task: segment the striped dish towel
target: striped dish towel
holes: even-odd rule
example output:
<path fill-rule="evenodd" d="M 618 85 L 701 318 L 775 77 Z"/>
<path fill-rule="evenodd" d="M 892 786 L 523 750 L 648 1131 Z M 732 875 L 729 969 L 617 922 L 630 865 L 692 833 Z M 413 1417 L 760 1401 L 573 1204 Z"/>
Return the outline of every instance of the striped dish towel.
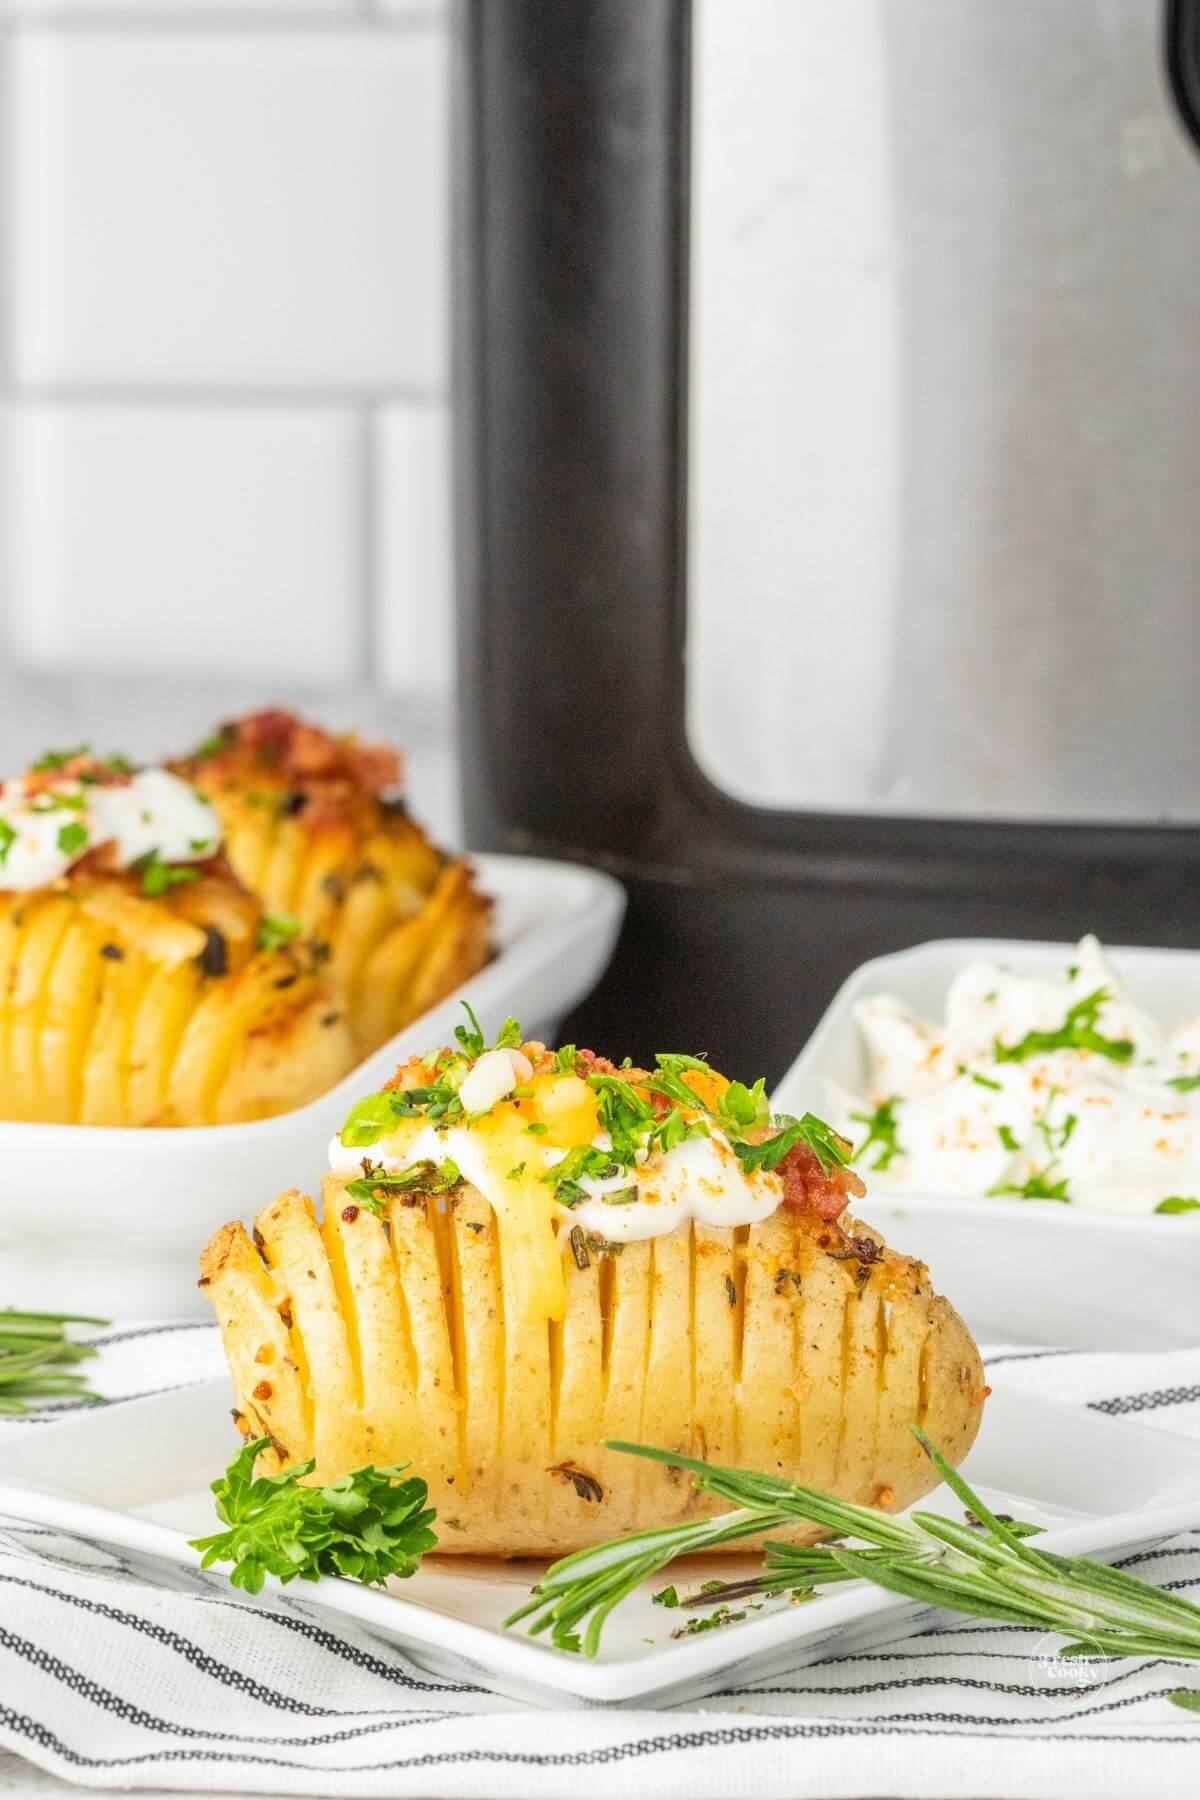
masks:
<path fill-rule="evenodd" d="M 824 1800 L 881 1795 L 1016 1800 L 1191 1800 L 1200 1790 L 1200 1717 L 1173 1709 L 1165 1695 L 1180 1684 L 1200 1688 L 1200 1669 L 1143 1657 L 1115 1664 L 1101 1689 L 1050 1698 L 1030 1662 L 1037 1633 L 969 1622 L 661 1711 L 539 1710 L 425 1673 L 398 1651 L 309 1607 L 295 1590 L 251 1604 L 214 1573 L 179 1571 L 40 1528 L 0 1520 L 0 1745 L 77 1784 L 315 1795 L 447 1797 L 686 1796 L 686 1800 L 812 1796 Z M 1200 1435 L 1200 1350 L 1148 1356 L 998 1349 L 987 1358 L 991 1376 L 1051 1397 Z M 179 1323 L 106 1330 L 94 1384 L 113 1402 L 218 1375 L 224 1367 L 214 1327 Z M 1123 1559 L 1166 1587 L 1200 1594 L 1200 1532 Z M 38 1429 L 36 1420 L 4 1423 L 0 1437 Z"/>

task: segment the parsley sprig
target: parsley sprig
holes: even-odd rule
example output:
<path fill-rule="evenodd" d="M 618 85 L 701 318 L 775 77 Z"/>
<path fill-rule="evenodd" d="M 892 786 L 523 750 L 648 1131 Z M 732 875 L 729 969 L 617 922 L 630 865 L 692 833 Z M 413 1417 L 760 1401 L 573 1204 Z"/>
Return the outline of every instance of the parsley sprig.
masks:
<path fill-rule="evenodd" d="M 702 1058 L 688 1055 L 660 1053 L 656 1057 L 657 1071 L 650 1081 L 651 1090 L 676 1103 L 704 1111 L 723 1131 L 746 1173 L 774 1170 L 794 1147 L 801 1144 L 812 1152 L 826 1175 L 848 1164 L 852 1147 L 812 1112 L 797 1119 L 787 1114 L 772 1115 L 765 1094 L 765 1085 L 761 1077 L 751 1089 L 739 1082 L 730 1083 L 721 1093 L 714 1107 L 682 1078 L 690 1071 L 711 1075 L 710 1065 Z M 771 1128 L 776 1128 L 771 1136 L 760 1135 Z"/>
<path fill-rule="evenodd" d="M 997 1063 L 1022 1061 L 1033 1055 L 1068 1049 L 1089 1051 L 1119 1063 L 1129 1062 L 1135 1052 L 1132 1040 L 1107 1037 L 1096 1028 L 1100 1008 L 1111 998 L 1109 989 L 1101 987 L 1069 1008 L 1062 1025 L 1051 1031 L 1030 1031 L 1014 1045 L 1006 1046 L 997 1038 L 993 1045 L 993 1056 Z"/>
<path fill-rule="evenodd" d="M 202 1554 L 201 1567 L 228 1561 L 230 1582 L 250 1593 L 259 1593 L 268 1574 L 285 1584 L 295 1579 L 314 1581 L 326 1575 L 349 1577 L 368 1584 L 381 1584 L 390 1576 L 406 1578 L 415 1573 L 424 1554 L 437 1545 L 426 1482 L 415 1475 L 401 1479 L 407 1466 L 359 1469 L 324 1487 L 299 1485 L 315 1466 L 311 1460 L 272 1476 L 254 1477 L 254 1462 L 271 1441 L 265 1437 L 246 1444 L 212 1486 L 218 1516 L 229 1529 L 190 1541 Z"/>

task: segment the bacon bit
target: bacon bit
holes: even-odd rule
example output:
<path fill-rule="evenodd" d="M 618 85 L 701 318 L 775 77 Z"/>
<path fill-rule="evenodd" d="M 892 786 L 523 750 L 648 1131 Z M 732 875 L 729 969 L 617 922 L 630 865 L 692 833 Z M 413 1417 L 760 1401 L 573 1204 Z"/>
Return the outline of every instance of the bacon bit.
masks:
<path fill-rule="evenodd" d="M 56 787 L 65 782 L 80 781 L 85 775 L 91 784 L 101 786 L 128 786 L 132 778 L 130 773 L 113 768 L 106 762 L 86 752 L 69 758 L 60 765 L 42 769 L 29 769 L 20 777 L 28 793 L 36 795 Z"/>
<path fill-rule="evenodd" d="M 361 744 L 353 735 L 336 736 L 282 709 L 267 709 L 230 723 L 222 728 L 228 740 L 207 762 L 234 761 L 239 753 L 268 754 L 270 768 L 291 786 L 313 782 L 344 781 L 377 795 L 396 789 L 401 782 L 401 761 L 397 752 L 386 746 Z"/>
<path fill-rule="evenodd" d="M 846 1209 L 852 1197 L 861 1199 L 867 1191 L 862 1179 L 849 1168 L 833 1168 L 827 1174 L 816 1156 L 806 1145 L 796 1144 L 777 1166 L 784 1192 L 782 1205 L 790 1210 L 804 1212 L 825 1220 L 834 1220 Z"/>
<path fill-rule="evenodd" d="M 355 1205 L 350 1204 L 343 1208 L 341 1215 L 343 1221 L 349 1223 L 353 1223 L 359 1215 L 359 1208 Z"/>
<path fill-rule="evenodd" d="M 265 1380 L 261 1380 L 255 1386 L 252 1392 L 254 1398 L 263 1402 L 270 1399 L 273 1391 L 271 1384 Z"/>
<path fill-rule="evenodd" d="M 576 1051 L 576 1065 L 583 1064 L 588 1074 L 601 1074 L 618 1075 L 622 1073 L 609 1058 L 602 1056 L 587 1048 L 583 1048 Z"/>
<path fill-rule="evenodd" d="M 878 1489 L 874 1503 L 877 1508 L 888 1510 L 894 1507 L 896 1498 L 895 1493 L 892 1487 L 885 1485 Z"/>
<path fill-rule="evenodd" d="M 413 1053 L 405 1063 L 399 1065 L 393 1075 L 383 1084 L 382 1091 L 407 1090 L 427 1084 L 429 1078 L 423 1061 L 420 1056 Z"/>

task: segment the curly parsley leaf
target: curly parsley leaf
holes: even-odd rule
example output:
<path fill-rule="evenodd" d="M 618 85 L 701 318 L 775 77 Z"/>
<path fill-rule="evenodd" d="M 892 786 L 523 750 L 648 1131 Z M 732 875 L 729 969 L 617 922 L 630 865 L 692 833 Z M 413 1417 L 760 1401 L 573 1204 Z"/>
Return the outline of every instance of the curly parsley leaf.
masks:
<path fill-rule="evenodd" d="M 190 1542 L 202 1555 L 201 1567 L 228 1561 L 230 1582 L 250 1593 L 259 1593 L 268 1574 L 286 1583 L 298 1578 L 313 1581 L 327 1575 L 348 1577 L 369 1584 L 382 1584 L 390 1575 L 406 1579 L 416 1571 L 424 1554 L 438 1543 L 431 1525 L 436 1513 L 427 1507 L 428 1485 L 418 1477 L 401 1478 L 407 1466 L 359 1469 L 324 1487 L 300 1486 L 315 1464 L 311 1460 L 277 1475 L 254 1478 L 254 1462 L 271 1441 L 265 1437 L 246 1444 L 212 1486 L 218 1516 L 228 1529 Z"/>
<path fill-rule="evenodd" d="M 1155 1212 L 1161 1214 L 1180 1214 L 1193 1211 L 1200 1211 L 1200 1200 L 1193 1197 L 1181 1196 L 1170 1196 L 1163 1199 L 1155 1208 Z"/>

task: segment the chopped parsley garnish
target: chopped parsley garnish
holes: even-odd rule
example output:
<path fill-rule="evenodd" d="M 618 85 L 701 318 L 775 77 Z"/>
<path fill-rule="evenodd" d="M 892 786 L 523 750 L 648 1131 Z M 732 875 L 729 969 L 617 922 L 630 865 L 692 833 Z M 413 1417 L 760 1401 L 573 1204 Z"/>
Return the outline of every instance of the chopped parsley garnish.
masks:
<path fill-rule="evenodd" d="M 7 820 L 0 819 L 0 867 L 5 866 L 12 844 L 16 841 L 18 833 Z"/>
<path fill-rule="evenodd" d="M 131 865 L 141 876 L 142 891 L 145 896 L 153 898 L 160 897 L 174 887 L 187 884 L 199 880 L 199 870 L 187 865 L 175 865 L 163 861 L 157 850 L 152 850 Z"/>
<path fill-rule="evenodd" d="M 1019 1141 L 1010 1126 L 1006 1124 L 1002 1124 L 997 1128 L 998 1136 L 1003 1147 L 1012 1154 L 1020 1149 Z"/>
<path fill-rule="evenodd" d="M 827 1177 L 836 1168 L 845 1167 L 850 1161 L 851 1145 L 824 1122 L 809 1112 L 798 1119 L 779 1114 L 772 1121 L 782 1127 L 778 1134 L 757 1144 L 743 1143 L 733 1145 L 745 1172 L 774 1170 L 793 1147 L 799 1144 L 811 1151 Z"/>
<path fill-rule="evenodd" d="M 750 1090 L 740 1083 L 732 1083 L 724 1090 L 715 1108 L 704 1101 L 682 1077 L 692 1071 L 711 1075 L 711 1069 L 703 1059 L 687 1054 L 660 1054 L 655 1057 L 658 1068 L 650 1083 L 652 1091 L 691 1109 L 699 1108 L 720 1125 L 746 1173 L 774 1170 L 798 1143 L 811 1151 L 826 1175 L 849 1162 L 852 1147 L 824 1122 L 808 1112 L 798 1120 L 789 1115 L 771 1116 L 765 1097 L 764 1084 L 761 1079 Z M 779 1127 L 777 1134 L 755 1142 L 748 1134 L 758 1135 L 772 1124 Z M 591 1077 L 593 1086 L 599 1080 L 612 1081 L 610 1077 Z M 628 1089 L 638 1107 L 646 1106 Z"/>
<path fill-rule="evenodd" d="M 264 912 L 259 922 L 257 940 L 258 950 L 265 952 L 276 952 L 297 937 L 301 929 L 300 920 L 294 916 Z"/>
<path fill-rule="evenodd" d="M 997 1062 L 1023 1061 L 1032 1055 L 1067 1049 L 1089 1051 L 1120 1063 L 1128 1062 L 1133 1056 L 1134 1046 L 1131 1040 L 1107 1037 L 1096 1028 L 1099 1010 L 1111 996 L 1108 989 L 1101 987 L 1069 1009 L 1062 1024 L 1053 1031 L 1030 1031 L 1016 1045 L 1006 1046 L 998 1039 L 993 1044 L 993 1055 Z"/>
<path fill-rule="evenodd" d="M 562 1159 L 542 1176 L 542 1181 L 552 1189 L 559 1203 L 568 1206 L 576 1205 L 589 1196 L 581 1184 L 583 1179 L 607 1180 L 619 1176 L 625 1166 L 611 1152 L 589 1145 L 572 1147 Z"/>
<path fill-rule="evenodd" d="M 87 845 L 89 838 L 88 827 L 76 820 L 63 825 L 57 833 L 57 847 L 65 855 L 73 857 Z"/>
<path fill-rule="evenodd" d="M 1168 1079 L 1167 1085 L 1181 1093 L 1188 1093 L 1200 1088 L 1200 1072 Z"/>
<path fill-rule="evenodd" d="M 398 1114 L 394 1103 L 399 1097 L 397 1093 L 389 1091 L 369 1095 L 355 1104 L 346 1118 L 340 1134 L 343 1143 L 349 1148 L 364 1148 L 374 1144 L 394 1127 Z"/>
<path fill-rule="evenodd" d="M 591 1070 L 584 1077 L 595 1098 L 597 1128 L 608 1137 L 608 1146 L 576 1145 L 540 1177 L 560 1204 L 570 1209 L 589 1197 L 588 1182 L 616 1182 L 655 1153 L 665 1153 L 693 1137 L 710 1136 L 714 1124 L 722 1130 L 745 1172 L 774 1170 L 797 1144 L 810 1150 L 826 1174 L 849 1163 L 851 1145 L 813 1114 L 771 1116 L 763 1082 L 719 1085 L 707 1063 L 696 1056 L 663 1053 L 652 1076 Z M 471 1064 L 491 1048 L 517 1048 L 524 1040 L 518 1021 L 506 1018 L 492 1047 L 471 1007 L 465 1006 L 468 1022 L 455 1028 L 459 1047 L 413 1064 L 414 1085 L 367 1095 L 350 1110 L 340 1136 L 347 1148 L 369 1148 L 407 1119 L 419 1119 L 445 1130 L 461 1124 L 469 1128 L 485 1113 L 465 1113 L 458 1089 Z M 524 1084 L 505 1095 L 528 1136 L 546 1136 L 550 1126 L 538 1119 L 529 1120 L 519 1109 L 536 1091 Z M 571 1044 L 551 1056 L 551 1072 L 556 1075 L 582 1074 L 588 1063 Z M 597 1198 L 616 1205 L 632 1204 L 637 1188 L 627 1179 Z M 694 1072 L 710 1078 L 695 1089 L 685 1077 Z M 523 1162 L 511 1174 L 515 1180 L 525 1169 Z"/>
<path fill-rule="evenodd" d="M 963 1067 L 959 1069 L 959 1074 L 968 1074 L 974 1084 L 993 1091 L 1003 1091 L 1001 1083 L 984 1075 L 977 1071 L 971 1071 Z"/>
<path fill-rule="evenodd" d="M 893 1096 L 877 1106 L 871 1114 L 851 1113 L 851 1119 L 868 1127 L 866 1135 L 854 1151 L 855 1158 L 860 1160 L 873 1145 L 879 1145 L 879 1154 L 869 1166 L 875 1170 L 885 1170 L 897 1156 L 905 1153 L 898 1139 L 898 1124 L 894 1114 L 899 1096 Z"/>
<path fill-rule="evenodd" d="M 459 1025 L 455 1027 L 454 1035 L 464 1055 L 472 1059 L 482 1056 L 489 1047 L 476 1015 L 468 1003 L 463 1000 L 462 1005 L 468 1016 L 469 1026 Z M 505 1018 L 492 1048 L 519 1048 L 523 1040 L 521 1028 L 518 1022 L 510 1016 Z"/>
<path fill-rule="evenodd" d="M 190 760 L 206 760 L 219 754 L 232 745 L 235 735 L 233 728 L 223 727 L 197 744 L 190 754 Z"/>
<path fill-rule="evenodd" d="M 438 1163 L 425 1159 L 414 1163 L 399 1171 L 392 1171 L 365 1163 L 363 1176 L 347 1183 L 346 1194 L 378 1213 L 394 1195 L 418 1191 L 430 1194 L 446 1192 L 459 1184 L 463 1179 L 460 1168 L 449 1157 Z"/>
<path fill-rule="evenodd" d="M 987 1190 L 988 1196 L 1010 1196 L 1031 1200 L 1041 1199 L 1069 1203 L 1068 1183 L 1066 1177 L 1054 1183 L 1050 1179 L 1055 1166 L 1052 1162 L 1045 1170 L 1033 1172 L 1024 1183 L 1013 1183 L 999 1184 Z"/>
<path fill-rule="evenodd" d="M 90 755 L 91 744 L 85 742 L 72 747 L 60 749 L 49 749 L 30 765 L 32 772 L 41 773 L 59 771 L 74 759 Z"/>
<path fill-rule="evenodd" d="M 1043 1117 L 1035 1121 L 1035 1127 L 1041 1134 L 1049 1150 L 1054 1153 L 1060 1152 L 1068 1143 L 1078 1122 L 1077 1117 L 1074 1113 L 1070 1113 L 1059 1127 L 1054 1125 Z"/>
<path fill-rule="evenodd" d="M 1193 1211 L 1200 1211 L 1200 1200 L 1193 1197 L 1177 1196 L 1170 1196 L 1162 1200 L 1155 1208 L 1155 1213 L 1166 1214 L 1178 1214 Z"/>

